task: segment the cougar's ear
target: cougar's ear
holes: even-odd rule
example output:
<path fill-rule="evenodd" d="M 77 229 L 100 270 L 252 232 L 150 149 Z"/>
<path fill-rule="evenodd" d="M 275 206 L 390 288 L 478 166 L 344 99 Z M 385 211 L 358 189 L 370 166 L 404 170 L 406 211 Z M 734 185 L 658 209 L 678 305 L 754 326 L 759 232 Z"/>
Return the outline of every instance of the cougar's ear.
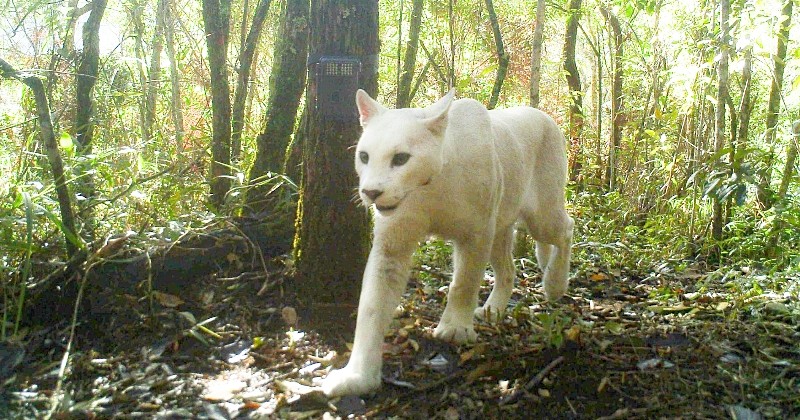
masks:
<path fill-rule="evenodd" d="M 455 89 L 451 89 L 445 96 L 435 103 L 427 108 L 426 109 L 426 113 L 430 116 L 423 120 L 423 121 L 429 131 L 436 135 L 441 135 L 447 127 L 449 110 L 455 94 Z"/>
<path fill-rule="evenodd" d="M 368 124 L 371 119 L 381 114 L 387 109 L 373 99 L 363 90 L 359 89 L 356 94 L 356 103 L 359 113 L 361 126 L 364 127 Z"/>

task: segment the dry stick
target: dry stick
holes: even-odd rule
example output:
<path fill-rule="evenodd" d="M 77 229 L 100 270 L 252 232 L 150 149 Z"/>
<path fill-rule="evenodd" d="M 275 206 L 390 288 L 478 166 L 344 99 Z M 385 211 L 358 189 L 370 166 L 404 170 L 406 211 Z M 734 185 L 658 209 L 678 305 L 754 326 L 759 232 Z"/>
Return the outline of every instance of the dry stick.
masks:
<path fill-rule="evenodd" d="M 499 404 L 504 405 L 516 402 L 524 393 L 529 391 L 543 381 L 544 377 L 559 364 L 564 361 L 564 356 L 560 356 L 552 361 L 526 384 L 523 388 L 519 389 L 507 397 L 500 400 Z"/>

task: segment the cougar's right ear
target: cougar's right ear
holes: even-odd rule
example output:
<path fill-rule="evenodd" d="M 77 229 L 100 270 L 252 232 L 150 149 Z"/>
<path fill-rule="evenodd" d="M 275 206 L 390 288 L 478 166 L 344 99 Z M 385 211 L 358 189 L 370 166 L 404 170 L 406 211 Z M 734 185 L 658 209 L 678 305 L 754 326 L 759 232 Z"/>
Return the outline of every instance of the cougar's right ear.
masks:
<path fill-rule="evenodd" d="M 363 89 L 359 89 L 356 94 L 356 104 L 358 108 L 361 127 L 366 127 L 370 120 L 386 111 L 384 107 L 372 98 Z"/>

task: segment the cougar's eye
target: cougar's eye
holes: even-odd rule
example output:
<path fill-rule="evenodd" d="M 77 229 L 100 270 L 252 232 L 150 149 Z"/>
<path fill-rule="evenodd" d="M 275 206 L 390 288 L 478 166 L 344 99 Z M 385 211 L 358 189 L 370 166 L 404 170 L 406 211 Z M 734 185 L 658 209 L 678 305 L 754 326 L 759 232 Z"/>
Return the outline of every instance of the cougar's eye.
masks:
<path fill-rule="evenodd" d="M 362 151 L 360 152 L 359 153 L 359 157 L 360 161 L 364 164 L 367 164 L 369 160 L 369 156 L 367 152 Z"/>
<path fill-rule="evenodd" d="M 391 163 L 392 167 L 405 165 L 411 156 L 410 154 L 406 153 L 398 153 L 393 156 Z"/>

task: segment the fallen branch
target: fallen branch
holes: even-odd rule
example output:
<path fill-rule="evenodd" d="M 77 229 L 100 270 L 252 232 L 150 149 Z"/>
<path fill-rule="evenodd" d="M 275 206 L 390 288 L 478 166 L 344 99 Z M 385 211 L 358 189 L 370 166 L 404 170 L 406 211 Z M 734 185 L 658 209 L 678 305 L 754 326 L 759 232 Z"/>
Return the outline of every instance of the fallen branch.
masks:
<path fill-rule="evenodd" d="M 547 374 L 564 361 L 564 356 L 560 356 L 552 361 L 535 376 L 523 387 L 517 390 L 512 394 L 500 400 L 499 404 L 502 405 L 510 404 L 516 402 L 524 393 L 529 392 L 535 387 L 541 383 Z"/>

